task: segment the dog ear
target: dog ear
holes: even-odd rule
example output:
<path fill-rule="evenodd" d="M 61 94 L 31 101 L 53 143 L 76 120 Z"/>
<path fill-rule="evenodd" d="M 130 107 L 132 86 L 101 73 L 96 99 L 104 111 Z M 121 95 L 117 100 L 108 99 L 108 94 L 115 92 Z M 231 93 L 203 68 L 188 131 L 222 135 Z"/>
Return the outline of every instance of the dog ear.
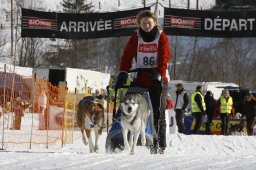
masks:
<path fill-rule="evenodd" d="M 97 104 L 100 109 L 100 110 L 104 111 L 104 108 L 102 104 L 101 103 L 97 103 Z"/>

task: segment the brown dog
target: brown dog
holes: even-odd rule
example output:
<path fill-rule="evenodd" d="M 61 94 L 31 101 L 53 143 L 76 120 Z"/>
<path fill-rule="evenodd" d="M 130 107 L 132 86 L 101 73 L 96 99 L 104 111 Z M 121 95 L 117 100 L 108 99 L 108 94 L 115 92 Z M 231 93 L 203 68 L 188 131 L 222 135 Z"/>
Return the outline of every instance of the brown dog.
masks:
<path fill-rule="evenodd" d="M 97 152 L 98 150 L 98 140 L 102 132 L 103 127 L 104 123 L 104 111 L 103 104 L 93 96 L 88 96 L 86 97 L 85 97 L 80 101 L 78 105 L 77 118 L 77 123 L 80 129 L 81 129 L 82 137 L 84 144 L 87 145 L 86 136 L 85 138 L 84 132 L 84 130 L 89 141 L 89 144 L 90 152 Z M 95 144 L 94 146 L 92 140 L 91 135 L 91 130 L 94 129 L 95 133 Z"/>
<path fill-rule="evenodd" d="M 5 102 L 7 103 L 3 104 L 3 106 L 0 106 L 0 117 L 5 113 L 9 113 L 11 110 L 11 103 L 9 102 Z"/>

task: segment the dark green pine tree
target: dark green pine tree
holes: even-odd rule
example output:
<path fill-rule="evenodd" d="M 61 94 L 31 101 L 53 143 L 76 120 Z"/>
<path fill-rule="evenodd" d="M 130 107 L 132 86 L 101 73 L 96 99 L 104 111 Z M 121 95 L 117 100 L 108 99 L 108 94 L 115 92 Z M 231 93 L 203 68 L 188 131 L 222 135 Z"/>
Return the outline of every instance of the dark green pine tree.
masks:
<path fill-rule="evenodd" d="M 86 66 L 91 59 L 92 54 L 91 53 L 91 44 L 89 44 L 93 42 L 87 40 L 83 40 L 69 39 L 71 40 L 66 40 L 66 41 L 65 45 L 57 45 L 57 52 L 51 56 L 48 57 L 51 57 L 47 60 L 52 64 L 57 65 L 59 65 L 59 63 L 64 63 L 64 66 L 69 67 L 77 68 L 81 68 L 86 67 Z M 63 0 L 61 3 L 63 10 L 64 13 L 89 13 L 93 12 L 92 9 L 93 5 L 91 3 L 89 4 L 85 4 L 85 0 Z"/>
<path fill-rule="evenodd" d="M 93 12 L 92 9 L 93 6 L 90 2 L 89 4 L 85 4 L 84 0 L 63 0 L 63 2 L 61 2 L 61 4 L 63 8 L 63 12 L 68 13 L 88 13 Z"/>
<path fill-rule="evenodd" d="M 226 9 L 230 8 L 234 6 L 256 6 L 256 1 L 254 0 L 216 0 L 216 5 L 217 7 Z"/>

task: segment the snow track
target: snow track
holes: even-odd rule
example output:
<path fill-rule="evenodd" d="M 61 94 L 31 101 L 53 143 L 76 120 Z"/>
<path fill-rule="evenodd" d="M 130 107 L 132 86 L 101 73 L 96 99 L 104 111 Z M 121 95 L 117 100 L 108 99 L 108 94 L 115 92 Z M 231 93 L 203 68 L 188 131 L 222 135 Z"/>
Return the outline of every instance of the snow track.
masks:
<path fill-rule="evenodd" d="M 168 146 L 164 155 L 150 155 L 149 150 L 144 147 L 138 146 L 135 151 L 135 155 L 129 155 L 128 153 L 124 152 L 112 154 L 105 154 L 104 148 L 106 133 L 104 133 L 101 141 L 99 153 L 90 154 L 89 151 L 88 146 L 83 145 L 81 138 L 77 139 L 73 144 L 69 144 L 59 149 L 45 149 L 33 147 L 32 150 L 16 147 L 14 151 L 0 151 L 0 162 L 1 170 L 10 169 L 45 169 L 49 170 L 58 169 L 98 169 L 112 169 L 130 169 L 134 170 L 138 169 L 142 170 L 155 169 L 187 169 L 191 170 L 204 169 L 239 169 L 251 170 L 256 169 L 256 137 L 240 136 L 216 136 L 184 135 L 180 134 L 167 136 L 167 140 Z M 78 131 L 76 135 L 80 136 Z"/>

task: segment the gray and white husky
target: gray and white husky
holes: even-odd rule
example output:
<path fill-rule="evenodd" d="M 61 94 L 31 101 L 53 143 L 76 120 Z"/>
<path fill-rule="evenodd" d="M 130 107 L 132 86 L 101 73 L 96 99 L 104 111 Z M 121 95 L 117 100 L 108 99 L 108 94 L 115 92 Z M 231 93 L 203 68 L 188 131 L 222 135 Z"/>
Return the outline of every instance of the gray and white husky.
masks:
<path fill-rule="evenodd" d="M 144 147 L 146 143 L 146 136 L 145 131 L 148 118 L 150 114 L 150 108 L 143 94 L 137 93 L 127 93 L 124 97 L 122 101 L 120 106 L 122 113 L 121 121 L 122 131 L 124 143 L 124 149 L 131 152 L 130 153 L 130 154 L 134 154 L 135 147 L 137 144 L 139 134 L 141 134 L 141 142 Z M 128 131 L 130 131 L 130 135 L 129 142 L 128 144 L 128 139 L 127 134 L 128 136 Z"/>

